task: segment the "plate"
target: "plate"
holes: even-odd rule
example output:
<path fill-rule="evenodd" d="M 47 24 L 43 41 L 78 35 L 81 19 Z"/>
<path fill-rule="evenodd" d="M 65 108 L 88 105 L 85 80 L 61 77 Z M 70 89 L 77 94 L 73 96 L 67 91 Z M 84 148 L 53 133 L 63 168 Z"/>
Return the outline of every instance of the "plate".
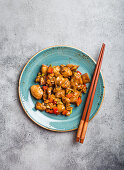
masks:
<path fill-rule="evenodd" d="M 67 117 L 63 115 L 56 115 L 47 113 L 44 111 L 40 111 L 35 109 L 35 104 L 37 101 L 31 96 L 30 91 L 30 87 L 34 84 L 36 84 L 35 81 L 36 76 L 40 69 L 42 64 L 46 64 L 47 65 L 51 64 L 53 65 L 70 64 L 68 63 L 79 65 L 78 69 L 82 74 L 87 73 L 89 74 L 90 79 L 92 79 L 93 74 L 95 67 L 96 62 L 89 55 L 82 51 L 78 49 L 66 46 L 55 46 L 43 50 L 35 54 L 27 63 L 23 69 L 19 80 L 19 96 L 21 104 L 25 112 L 31 120 L 41 127 L 54 131 L 61 131 L 59 132 L 71 131 L 77 129 L 81 118 L 82 113 L 85 103 L 87 95 L 88 94 L 83 94 L 82 97 L 82 103 L 79 107 L 73 106 L 72 114 L 68 117 Z M 99 77 L 92 108 L 89 120 L 90 120 L 95 116 L 99 109 L 102 103 L 104 96 L 104 80 L 101 71 Z M 88 84 L 88 90 L 90 85 L 91 84 Z"/>

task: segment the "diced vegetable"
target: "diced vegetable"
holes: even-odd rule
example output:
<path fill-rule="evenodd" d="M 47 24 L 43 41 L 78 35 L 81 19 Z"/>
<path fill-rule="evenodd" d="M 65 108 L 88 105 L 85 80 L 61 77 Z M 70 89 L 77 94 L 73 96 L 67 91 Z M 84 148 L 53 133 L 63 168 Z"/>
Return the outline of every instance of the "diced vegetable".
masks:
<path fill-rule="evenodd" d="M 66 110 L 65 110 L 61 113 L 64 115 L 66 115 L 68 111 Z"/>
<path fill-rule="evenodd" d="M 79 97 L 76 104 L 77 104 L 78 107 L 82 102 L 82 101 L 81 97 Z"/>
<path fill-rule="evenodd" d="M 53 109 L 54 114 L 60 114 L 58 111 L 58 109 L 59 108 L 55 107 Z"/>
<path fill-rule="evenodd" d="M 45 74 L 44 73 L 40 76 L 44 76 Z"/>
<path fill-rule="evenodd" d="M 49 67 L 47 72 L 50 74 L 54 73 L 53 72 L 53 68 L 51 67 Z"/>
<path fill-rule="evenodd" d="M 80 75 L 83 74 L 79 71 L 76 72 L 79 73 Z"/>
<path fill-rule="evenodd" d="M 48 86 L 42 86 L 43 90 L 47 90 L 48 88 Z"/>
<path fill-rule="evenodd" d="M 66 96 L 68 98 L 70 98 L 74 95 L 72 93 L 68 93 Z"/>

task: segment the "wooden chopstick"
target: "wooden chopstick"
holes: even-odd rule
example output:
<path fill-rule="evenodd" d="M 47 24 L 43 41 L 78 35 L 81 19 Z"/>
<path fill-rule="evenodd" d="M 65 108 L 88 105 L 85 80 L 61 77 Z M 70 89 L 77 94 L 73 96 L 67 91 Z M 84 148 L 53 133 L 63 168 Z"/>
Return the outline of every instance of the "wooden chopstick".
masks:
<path fill-rule="evenodd" d="M 82 132 L 80 140 L 80 143 L 83 143 L 87 129 L 89 118 L 92 106 L 93 102 L 93 101 L 95 94 L 96 89 L 98 80 L 101 67 L 103 57 L 105 46 L 105 44 L 102 45 L 104 45 L 103 48 L 103 49 L 100 61 L 98 68 L 97 74 L 96 75 L 96 79 L 95 80 L 93 89 L 91 99 L 89 104 L 89 108 L 88 109 L 86 118 Z"/>
<path fill-rule="evenodd" d="M 99 77 L 99 74 L 96 73 L 100 72 L 101 65 L 100 67 L 99 67 L 101 60 L 102 62 L 101 58 L 103 57 L 104 47 L 105 49 L 105 44 L 103 43 L 100 53 L 96 66 L 93 76 L 91 84 L 88 95 L 85 106 L 83 113 L 82 119 L 81 119 L 78 130 L 77 135 L 76 141 L 79 142 L 79 141 L 81 136 L 81 141 L 80 141 L 82 144 L 85 136 L 85 135 L 88 123 L 88 120 L 86 123 L 85 124 L 84 129 L 83 127 L 85 119 L 88 108 L 91 96 L 91 92 L 93 94 L 92 92 L 95 80 L 96 80 L 96 77 Z M 86 119 L 89 120 L 89 117 L 86 118 Z M 97 85 L 97 81 L 95 84 Z M 95 96 L 93 96 L 92 101 L 94 97 Z M 92 103 L 91 106 L 89 107 L 92 107 Z M 83 128 L 83 133 L 82 131 Z M 90 112 L 90 109 L 89 110 Z M 90 113 L 89 114 L 90 116 Z"/>
<path fill-rule="evenodd" d="M 102 46 L 99 57 L 97 63 L 93 76 L 91 84 L 88 95 L 85 105 L 85 108 L 84 109 L 82 118 L 80 122 L 78 130 L 77 135 L 76 141 L 79 142 L 79 138 L 80 139 L 83 126 L 87 111 L 87 110 L 89 103 L 92 91 L 94 83 L 96 76 L 96 75 L 98 68 L 101 57 L 101 56 L 103 49 L 104 45 L 102 45 Z"/>

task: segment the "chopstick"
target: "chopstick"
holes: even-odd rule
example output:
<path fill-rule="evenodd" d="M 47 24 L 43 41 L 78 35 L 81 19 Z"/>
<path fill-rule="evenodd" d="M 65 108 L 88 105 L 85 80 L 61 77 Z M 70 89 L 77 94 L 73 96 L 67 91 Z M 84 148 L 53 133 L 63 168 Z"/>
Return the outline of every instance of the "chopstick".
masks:
<path fill-rule="evenodd" d="M 80 143 L 83 143 L 85 136 L 88 124 L 90 113 L 92 106 L 93 101 L 95 93 L 98 80 L 101 66 L 104 52 L 105 46 L 104 42 L 102 45 L 102 46 L 99 56 L 95 69 L 92 80 L 88 95 L 85 105 L 81 121 L 80 122 L 78 129 L 76 141 L 79 142 L 80 139 Z M 87 117 L 86 115 L 87 112 Z M 89 105 L 89 109 L 88 107 Z M 86 117 L 86 121 L 85 119 Z"/>

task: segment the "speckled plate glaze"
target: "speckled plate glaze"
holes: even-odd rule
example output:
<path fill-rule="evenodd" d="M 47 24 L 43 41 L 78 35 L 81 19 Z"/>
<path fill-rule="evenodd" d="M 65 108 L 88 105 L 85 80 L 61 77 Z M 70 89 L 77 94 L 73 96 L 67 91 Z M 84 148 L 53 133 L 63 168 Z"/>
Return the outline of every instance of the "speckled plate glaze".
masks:
<path fill-rule="evenodd" d="M 40 126 L 47 129 L 54 131 L 61 131 L 59 132 L 71 131 L 77 129 L 79 124 L 84 106 L 86 100 L 87 94 L 83 94 L 82 97 L 82 103 L 79 107 L 75 107 L 73 104 L 73 109 L 72 114 L 68 117 L 61 115 L 56 116 L 56 115 L 51 114 L 47 113 L 44 111 L 39 111 L 35 109 L 35 104 L 37 101 L 31 96 L 30 92 L 30 88 L 34 83 L 35 85 L 35 79 L 39 71 L 42 64 L 50 65 L 48 64 L 56 65 L 67 64 L 69 63 L 79 65 L 79 69 L 78 70 L 83 73 L 81 74 L 88 73 L 91 80 L 94 71 L 95 65 L 95 61 L 88 55 L 82 51 L 71 47 L 63 46 L 54 46 L 56 47 L 51 47 L 43 50 L 34 55 L 27 63 L 23 69 L 20 77 L 19 84 L 19 96 L 22 106 L 24 110 L 31 120 Z M 95 115 L 98 111 L 102 103 L 104 96 L 104 83 L 102 73 L 100 73 L 100 74 L 97 87 L 90 116 L 89 120 L 91 120 Z M 90 85 L 91 84 L 88 84 L 88 90 Z"/>

